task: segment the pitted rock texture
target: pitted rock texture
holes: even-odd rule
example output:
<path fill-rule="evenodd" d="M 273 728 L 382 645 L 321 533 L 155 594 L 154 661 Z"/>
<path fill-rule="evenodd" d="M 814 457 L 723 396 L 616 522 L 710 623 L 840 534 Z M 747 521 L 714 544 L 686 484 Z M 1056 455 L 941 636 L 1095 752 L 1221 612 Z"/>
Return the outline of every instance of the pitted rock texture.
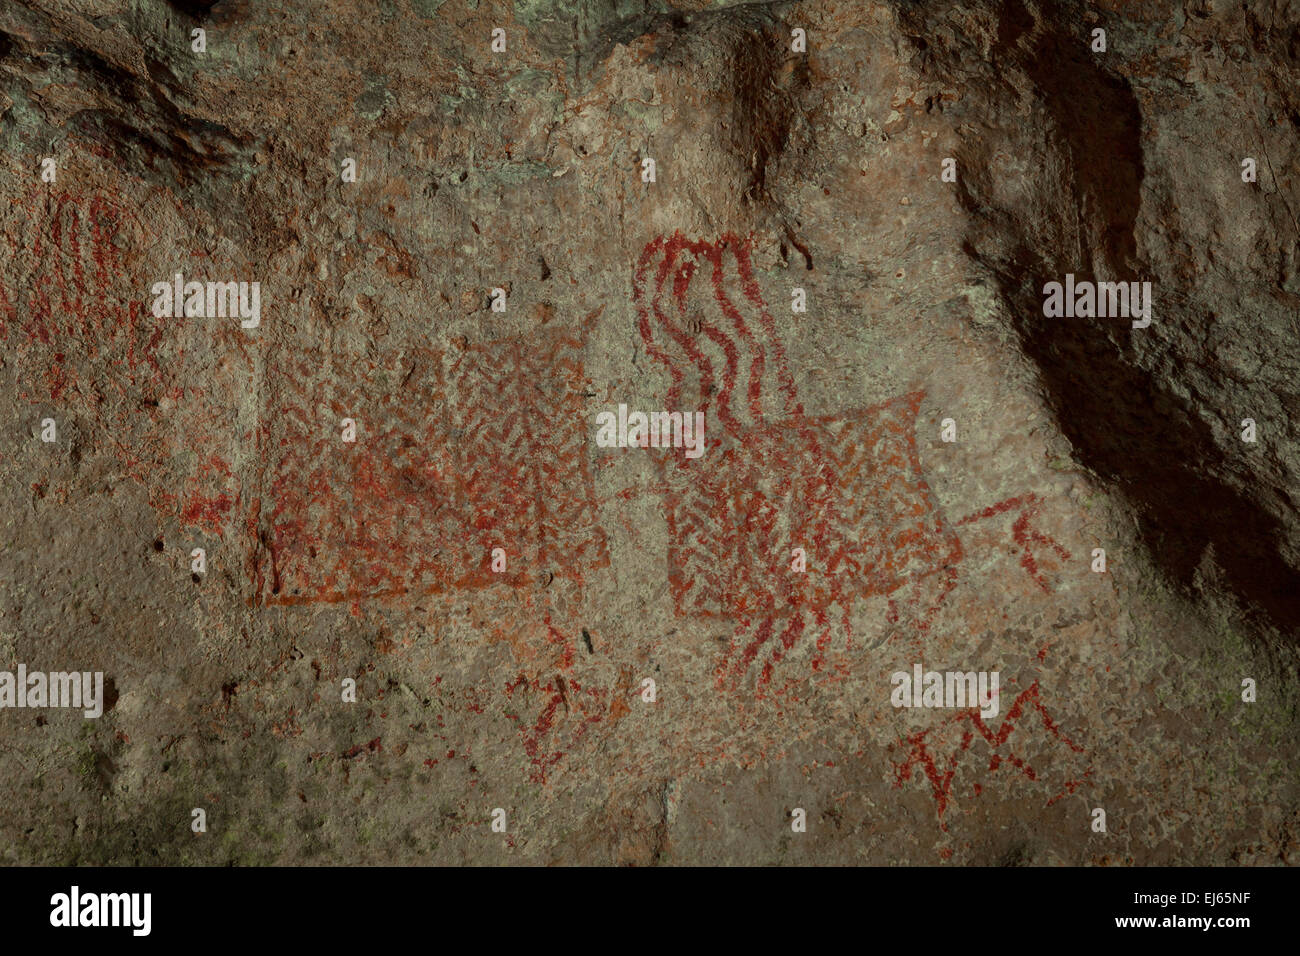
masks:
<path fill-rule="evenodd" d="M 7 424 L 1 439 L 0 669 L 103 671 L 106 713 L 0 708 L 0 842 L 5 863 L 1290 864 L 1300 862 L 1297 758 L 1300 536 L 1296 499 L 1300 278 L 1300 6 L 1293 2 L 1003 3 L 395 0 L 264 5 L 236 0 L 13 0 L 0 7 L 0 387 Z M 707 450 L 599 447 L 595 416 L 618 409 L 706 411 Z M 1043 285 L 1064 278 L 1153 283 L 1152 320 L 1044 316 Z M 999 711 L 893 707 L 891 676 L 923 670 L 1000 673 Z M 183 281 L 260 282 L 261 321 L 154 313 L 154 284 Z"/>

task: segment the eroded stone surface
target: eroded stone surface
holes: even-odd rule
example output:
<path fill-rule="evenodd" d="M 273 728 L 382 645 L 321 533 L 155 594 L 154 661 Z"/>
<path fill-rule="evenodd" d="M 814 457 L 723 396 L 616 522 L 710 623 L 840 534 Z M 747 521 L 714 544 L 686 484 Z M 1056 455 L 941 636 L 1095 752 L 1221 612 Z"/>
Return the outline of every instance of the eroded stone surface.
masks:
<path fill-rule="evenodd" d="M 1297 9 L 1294 4 L 858 3 L 388 1 L 365 15 L 353 5 L 18 0 L 0 10 L 0 132 L 5 148 L 0 327 L 9 425 L 0 444 L 6 538 L 0 568 L 0 661 L 105 671 L 113 705 L 97 722 L 63 711 L 3 710 L 1 829 L 7 862 L 1180 863 L 1296 863 L 1296 513 Z M 709 450 L 696 461 L 667 450 L 597 448 L 594 414 L 617 407 L 707 409 Z M 1043 317 L 1041 287 L 1065 275 L 1154 282 L 1153 323 Z M 891 707 L 891 673 L 925 669 L 1000 672 L 1000 714 Z M 153 317 L 151 285 L 185 277 L 262 282 L 262 321 Z M 190 833 L 190 808 L 207 808 L 209 833 Z M 791 28 L 807 30 L 808 53 L 789 53 Z M 207 573 L 190 575 L 192 548 L 206 549 Z M 794 547 L 807 550 L 807 575 L 789 572 Z M 58 158 L 56 183 L 39 178 L 42 157 Z M 1241 182 L 1245 156 L 1258 158 L 1258 183 Z M 508 833 L 490 832 L 494 807 L 507 809 Z M 358 704 L 340 702 L 343 679 L 357 680 Z M 1242 678 L 1258 681 L 1258 702 L 1241 702 Z M 957 183 L 940 181 L 943 158 L 957 159 Z M 45 417 L 58 422 L 57 444 L 38 438 Z M 193 28 L 206 29 L 207 53 L 190 52 Z M 793 808 L 807 809 L 807 833 L 791 832 Z"/>

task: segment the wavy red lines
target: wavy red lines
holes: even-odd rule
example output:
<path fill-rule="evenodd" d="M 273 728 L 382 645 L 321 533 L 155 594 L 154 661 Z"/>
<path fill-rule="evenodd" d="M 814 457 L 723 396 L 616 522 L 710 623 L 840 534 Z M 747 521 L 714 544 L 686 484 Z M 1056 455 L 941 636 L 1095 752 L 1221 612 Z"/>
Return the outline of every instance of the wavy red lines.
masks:
<path fill-rule="evenodd" d="M 711 440 L 705 458 L 691 463 L 679 455 L 659 455 L 669 534 L 668 575 L 676 612 L 730 618 L 737 622 L 731 648 L 717 669 L 719 684 L 737 686 L 762 657 L 756 688 L 762 694 L 777 665 L 810 634 L 817 634 L 813 668 L 822 668 L 831 639 L 830 605 L 844 610 L 844 639 L 850 643 L 847 608 L 858 598 L 889 594 L 888 619 L 918 637 L 928 631 L 946 598 L 956 589 L 965 549 L 955 529 L 1007 514 L 1015 516 L 1010 530 L 1024 570 L 1041 589 L 1051 589 L 1039 560 L 1045 552 L 1067 561 L 1070 552 L 1035 527 L 1042 501 L 1032 493 L 1010 498 L 949 524 L 936 505 L 923 474 L 914 428 L 925 393 L 917 390 L 871 407 L 833 417 L 811 418 L 804 414 L 775 324 L 758 288 L 749 241 L 728 233 L 715 241 L 693 241 L 679 233 L 647 243 L 632 275 L 639 333 L 649 356 L 668 370 L 668 409 L 715 412 L 727 441 Z M 807 575 L 792 573 L 788 563 L 795 547 L 804 548 L 811 562 Z M 765 381 L 774 383 L 775 397 L 763 393 Z"/>
<path fill-rule="evenodd" d="M 645 247 L 634 271 L 633 286 L 638 308 L 638 327 L 649 355 L 665 366 L 673 380 L 667 396 L 668 410 L 681 410 L 686 364 L 694 367 L 699 383 L 690 410 L 710 411 L 716 399 L 718 417 L 727 432 L 739 438 L 746 431 L 732 406 L 743 374 L 748 378 L 741 397 L 753 430 L 770 426 L 763 412 L 763 382 L 770 369 L 774 371 L 782 400 L 781 419 L 787 420 L 802 413 L 795 399 L 795 388 L 773 320 L 764 303 L 755 280 L 749 242 L 731 233 L 714 242 L 692 241 L 679 234 L 654 240 Z M 689 293 L 694 278 L 700 269 L 706 270 L 711 297 L 726 325 L 711 320 L 706 310 L 688 317 Z M 720 387 L 714 395 L 718 376 L 713 362 L 696 341 L 695 333 L 701 334 L 722 353 L 723 368 Z M 762 342 L 727 288 L 727 282 L 739 282 L 741 300 L 755 315 Z"/>

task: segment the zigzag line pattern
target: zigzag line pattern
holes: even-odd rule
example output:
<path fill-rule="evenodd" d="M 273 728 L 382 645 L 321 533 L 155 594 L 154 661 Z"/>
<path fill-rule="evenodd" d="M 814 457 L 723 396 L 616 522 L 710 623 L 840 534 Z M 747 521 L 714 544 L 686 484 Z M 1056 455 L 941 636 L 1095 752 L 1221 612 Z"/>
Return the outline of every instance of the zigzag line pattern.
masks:
<path fill-rule="evenodd" d="M 431 396 L 436 410 L 441 401 L 437 383 L 440 356 L 427 350 L 385 354 L 359 375 L 359 363 L 349 365 L 354 375 L 324 374 L 340 359 L 318 348 L 299 352 L 292 367 L 282 361 L 275 425 L 280 453 L 270 491 L 269 533 L 263 536 L 270 561 L 269 574 L 262 574 L 266 603 L 326 602 L 407 591 L 430 575 L 440 584 L 451 563 L 436 560 L 449 530 L 442 515 L 450 497 L 446 426 L 426 405 Z M 343 443 L 340 423 L 348 417 L 356 423 L 357 443 Z M 407 374 L 424 367 L 426 374 L 413 383 Z"/>
<path fill-rule="evenodd" d="M 978 710 L 974 708 L 961 711 L 946 718 L 936 727 L 921 731 L 905 739 L 910 752 L 896 767 L 895 787 L 900 788 L 911 778 L 914 766 L 922 770 L 931 787 L 941 828 L 948 830 L 944 817 L 952 797 L 954 782 L 962 756 L 970 750 L 977 738 L 985 740 L 990 750 L 988 771 L 994 772 L 1004 763 L 1013 767 L 1029 781 L 1038 781 L 1038 773 L 1028 761 L 1007 745 L 1012 736 L 1023 728 L 1022 718 L 1030 711 L 1037 715 L 1046 734 L 1073 753 L 1084 753 L 1084 748 L 1065 735 L 1042 703 L 1038 682 L 1019 694 L 996 731 L 986 725 Z M 960 741 L 945 757 L 934 753 L 933 736 L 953 727 L 961 729 Z M 1061 792 L 1048 800 L 1049 807 L 1068 792 L 1073 792 L 1092 771 L 1090 766 L 1080 777 L 1068 781 Z M 975 785 L 974 791 L 978 796 L 982 787 Z"/>
<path fill-rule="evenodd" d="M 587 462 L 581 390 L 580 336 L 564 329 L 540 333 L 526 345 L 513 339 L 466 347 L 451 363 L 444 381 L 444 353 L 416 350 L 385 356 L 343 390 L 338 373 L 322 376 L 331 356 L 305 351 L 292 366 L 279 414 L 280 458 L 270 492 L 269 528 L 260 533 L 265 553 L 254 570 L 257 592 L 265 603 L 336 602 L 485 587 L 544 571 L 580 578 L 584 571 L 609 564 L 604 532 L 597 526 L 594 484 Z M 338 427 L 344 417 L 357 421 L 358 443 L 343 444 Z M 490 572 L 490 553 L 497 546 L 507 550 L 507 574 Z M 420 380 L 409 380 L 416 367 L 425 369 Z"/>
<path fill-rule="evenodd" d="M 1069 552 L 1031 526 L 1040 502 L 1032 495 L 1008 499 L 950 525 L 932 498 L 916 446 L 915 427 L 924 392 L 915 391 L 843 416 L 814 419 L 803 414 L 775 327 L 755 281 L 749 243 L 731 234 L 713 242 L 691 241 L 678 234 L 648 242 L 633 272 L 639 331 L 648 353 L 670 374 L 669 410 L 714 410 L 725 437 L 711 441 L 707 466 L 672 454 L 661 460 L 669 536 L 668 576 L 676 613 L 736 620 L 732 645 L 717 667 L 720 686 L 739 684 L 762 650 L 770 652 L 758 678 L 758 692 L 770 681 L 774 665 L 806 634 L 817 633 L 813 669 L 821 667 L 830 641 L 830 608 L 840 607 L 849 643 L 848 610 L 854 599 L 906 590 L 900 601 L 890 598 L 888 619 L 922 635 L 955 585 L 964 549 L 955 527 L 1020 509 L 1012 531 L 1025 570 L 1042 589 L 1048 588 L 1036 554 L 1049 552 L 1064 560 Z M 791 571 L 794 548 L 804 548 L 809 564 L 806 574 Z M 779 419 L 765 413 L 764 384 L 770 384 Z M 690 393 L 695 408 L 681 408 L 682 394 Z"/>
<path fill-rule="evenodd" d="M 579 359 L 581 339 L 561 328 L 525 345 L 514 341 L 471 347 L 451 366 L 454 379 L 472 389 L 457 406 L 460 438 L 456 450 L 460 482 L 456 511 L 464 517 L 469 548 L 484 555 L 500 545 L 531 567 L 580 580 L 583 571 L 609 565 L 606 537 L 597 523 L 595 488 L 587 459 L 588 446 L 583 403 L 583 368 Z"/>

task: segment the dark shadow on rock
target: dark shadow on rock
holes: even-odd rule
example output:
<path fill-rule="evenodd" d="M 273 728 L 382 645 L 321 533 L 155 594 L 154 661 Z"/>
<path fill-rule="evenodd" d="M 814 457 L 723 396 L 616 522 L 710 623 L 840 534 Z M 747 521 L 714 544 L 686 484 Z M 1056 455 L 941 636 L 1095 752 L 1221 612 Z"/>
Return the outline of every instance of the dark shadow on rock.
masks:
<path fill-rule="evenodd" d="M 1038 210 L 1013 208 L 975 175 L 959 186 L 959 199 L 977 224 L 966 244 L 968 253 L 1000 277 L 1021 349 L 1038 369 L 1042 390 L 1078 460 L 1128 499 L 1138 517 L 1141 536 L 1154 561 L 1177 583 L 1189 588 L 1210 547 L 1224 586 L 1292 640 L 1300 633 L 1300 574 L 1282 558 L 1277 546 L 1285 537 L 1282 523 L 1248 486 L 1229 482 L 1231 461 L 1199 414 L 1139 362 L 1129 318 L 1045 318 L 1042 287 L 1072 271 L 1078 281 L 1153 281 L 1154 320 L 1177 315 L 1176 288 L 1161 296 L 1161 277 L 1140 270 L 1135 233 L 1143 177 L 1142 116 L 1129 82 L 1102 69 L 1086 38 L 1066 32 L 1081 19 L 1055 9 L 1031 31 L 1017 2 L 999 35 L 1013 45 L 997 50 L 994 62 L 1016 63 L 1036 86 L 1047 114 L 1049 138 L 1069 162 L 1070 195 L 1042 195 Z M 1057 235 L 1069 235 L 1069 218 L 1081 224 L 1077 249 L 1042 239 L 1051 231 L 1025 219 L 1032 214 L 1057 216 L 1067 224 Z M 957 74 L 968 68 L 948 63 Z"/>

